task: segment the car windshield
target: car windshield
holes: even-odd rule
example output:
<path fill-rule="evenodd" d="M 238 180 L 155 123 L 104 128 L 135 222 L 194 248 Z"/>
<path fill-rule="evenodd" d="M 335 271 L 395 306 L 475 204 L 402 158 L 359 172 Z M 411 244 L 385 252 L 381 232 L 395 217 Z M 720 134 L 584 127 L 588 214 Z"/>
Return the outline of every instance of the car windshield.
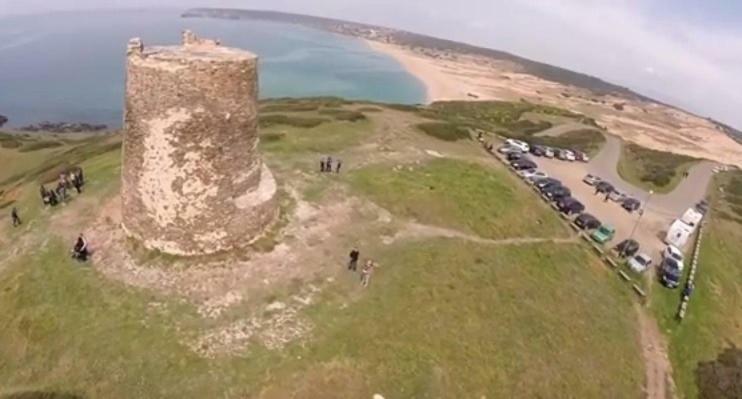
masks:
<path fill-rule="evenodd" d="M 611 234 L 611 228 L 605 226 L 601 226 L 599 229 L 599 233 L 602 234 L 607 235 Z"/>
<path fill-rule="evenodd" d="M 643 255 L 639 255 L 635 257 L 635 260 L 640 264 L 646 266 L 650 261 L 650 259 L 649 259 Z"/>

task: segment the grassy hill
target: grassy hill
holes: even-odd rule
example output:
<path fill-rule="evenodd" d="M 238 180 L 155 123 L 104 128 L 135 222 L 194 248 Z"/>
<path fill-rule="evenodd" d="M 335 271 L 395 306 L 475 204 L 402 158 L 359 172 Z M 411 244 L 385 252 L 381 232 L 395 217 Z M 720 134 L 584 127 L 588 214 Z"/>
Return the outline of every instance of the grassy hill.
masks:
<path fill-rule="evenodd" d="M 556 214 L 472 140 L 437 138 L 417 128 L 432 121 L 466 125 L 452 118 L 431 115 L 428 110 L 324 99 L 266 101 L 262 108 L 261 149 L 288 200 L 283 208 L 285 222 L 270 236 L 273 244 L 194 261 L 146 253 L 116 234 L 120 163 L 120 135 L 91 138 L 30 152 L 4 148 L 0 156 L 13 156 L 19 164 L 0 178 L 0 199 L 19 208 L 25 224 L 13 229 L 4 213 L 0 226 L 0 398 L 128 398 L 132 397 L 325 398 L 371 397 L 375 392 L 389 398 L 488 397 L 640 397 L 644 378 L 632 293 L 576 238 Z M 39 203 L 38 185 L 68 164 L 84 168 L 88 185 L 65 205 L 47 209 Z M 358 274 L 346 270 L 346 256 L 353 244 L 380 265 L 367 289 L 360 288 Z M 73 238 L 86 231 L 96 254 L 84 265 L 68 258 Z M 341 173 L 319 173 L 319 159 L 328 155 L 344 160 Z M 513 105 L 489 104 L 488 115 Z"/>

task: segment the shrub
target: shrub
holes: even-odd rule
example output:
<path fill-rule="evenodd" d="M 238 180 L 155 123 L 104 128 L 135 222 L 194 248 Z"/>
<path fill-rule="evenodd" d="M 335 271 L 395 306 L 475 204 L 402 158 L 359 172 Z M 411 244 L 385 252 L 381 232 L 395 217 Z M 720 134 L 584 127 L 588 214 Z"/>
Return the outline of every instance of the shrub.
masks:
<path fill-rule="evenodd" d="M 366 120 L 365 115 L 361 112 L 351 110 L 333 109 L 327 109 L 319 111 L 320 114 L 332 116 L 339 121 L 347 121 L 354 122 L 362 120 Z"/>
<path fill-rule="evenodd" d="M 384 106 L 390 109 L 399 111 L 408 112 L 416 112 L 419 110 L 418 106 L 414 105 L 398 104 L 384 104 Z"/>
<path fill-rule="evenodd" d="M 265 128 L 277 125 L 284 125 L 302 128 L 312 128 L 320 125 L 323 123 L 328 122 L 328 119 L 322 118 L 293 116 L 281 114 L 272 114 L 270 115 L 261 115 L 259 118 L 259 125 L 261 128 Z"/>
<path fill-rule="evenodd" d="M 442 122 L 430 122 L 428 123 L 421 123 L 415 126 L 427 135 L 446 141 L 455 141 L 465 139 L 471 139 L 471 137 L 468 129 L 464 127 L 450 123 Z"/>
<path fill-rule="evenodd" d="M 36 142 L 32 142 L 25 145 L 18 150 L 21 152 L 30 152 L 50 148 L 54 148 L 62 146 L 64 144 L 57 141 L 38 141 Z"/>
<path fill-rule="evenodd" d="M 315 111 L 319 108 L 319 104 L 313 103 L 278 103 L 276 104 L 271 104 L 261 107 L 260 112 L 268 113 L 275 112 L 300 112 Z"/>
<path fill-rule="evenodd" d="M 22 142 L 14 138 L 10 137 L 11 138 L 0 138 L 0 147 L 8 149 L 13 149 L 18 148 L 22 146 Z"/>
<path fill-rule="evenodd" d="M 283 139 L 285 135 L 282 133 L 265 133 L 260 136 L 260 140 L 266 143 L 279 141 Z"/>

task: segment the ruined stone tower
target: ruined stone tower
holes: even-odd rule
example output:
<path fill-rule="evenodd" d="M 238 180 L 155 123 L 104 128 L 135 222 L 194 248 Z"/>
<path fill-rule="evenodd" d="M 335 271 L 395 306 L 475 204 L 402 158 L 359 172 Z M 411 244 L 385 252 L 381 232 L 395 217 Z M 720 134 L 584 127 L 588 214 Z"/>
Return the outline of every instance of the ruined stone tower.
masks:
<path fill-rule="evenodd" d="M 199 255 L 243 247 L 258 238 L 264 229 L 276 216 L 276 183 L 270 171 L 262 162 L 257 149 L 258 140 L 257 121 L 258 104 L 257 57 L 246 51 L 221 46 L 217 41 L 200 39 L 186 30 L 181 46 L 145 47 L 139 39 L 131 39 L 128 47 L 123 162 L 122 206 L 123 228 L 129 236 L 142 242 L 145 247 L 176 255 Z"/>

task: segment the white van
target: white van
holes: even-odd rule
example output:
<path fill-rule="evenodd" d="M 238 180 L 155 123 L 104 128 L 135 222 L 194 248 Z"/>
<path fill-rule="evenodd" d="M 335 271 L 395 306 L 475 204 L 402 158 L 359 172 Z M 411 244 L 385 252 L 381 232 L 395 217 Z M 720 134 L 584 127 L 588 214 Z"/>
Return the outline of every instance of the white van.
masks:
<path fill-rule="evenodd" d="M 693 228 L 697 228 L 703 217 L 703 214 L 699 212 L 693 208 L 688 208 L 685 212 L 680 219 L 682 221 Z"/>
<path fill-rule="evenodd" d="M 530 147 L 529 144 L 523 141 L 514 139 L 506 139 L 505 141 L 505 145 L 508 146 L 517 148 L 526 153 L 530 151 Z"/>
<path fill-rule="evenodd" d="M 677 248 L 683 248 L 694 231 L 693 227 L 690 226 L 681 220 L 677 218 L 671 225 L 664 240 L 666 244 L 675 246 Z"/>

